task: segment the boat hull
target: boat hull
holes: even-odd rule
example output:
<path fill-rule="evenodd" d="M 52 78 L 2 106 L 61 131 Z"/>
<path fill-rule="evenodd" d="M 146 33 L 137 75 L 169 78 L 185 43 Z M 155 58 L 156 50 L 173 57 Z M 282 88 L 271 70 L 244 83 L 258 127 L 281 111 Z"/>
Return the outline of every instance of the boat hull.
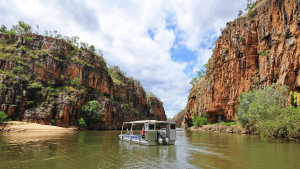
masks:
<path fill-rule="evenodd" d="M 168 140 L 168 143 L 164 142 L 161 144 L 160 143 L 156 141 L 154 142 L 150 142 L 135 135 L 119 135 L 120 140 L 134 143 L 139 144 L 153 146 L 151 145 L 174 145 L 175 141 L 176 140 Z"/>

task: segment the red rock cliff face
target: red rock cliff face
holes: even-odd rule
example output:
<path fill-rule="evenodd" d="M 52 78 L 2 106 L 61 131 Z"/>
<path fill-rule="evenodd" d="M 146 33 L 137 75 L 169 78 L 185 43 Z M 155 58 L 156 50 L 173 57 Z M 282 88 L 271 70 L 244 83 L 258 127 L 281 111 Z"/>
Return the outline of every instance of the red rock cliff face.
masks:
<path fill-rule="evenodd" d="M 183 124 L 182 124 L 184 120 L 185 112 L 185 110 L 183 110 L 181 111 L 173 117 L 173 121 L 175 121 L 177 125 L 178 126 L 185 125 Z"/>
<path fill-rule="evenodd" d="M 120 128 L 123 121 L 128 121 L 144 119 L 150 119 L 165 120 L 166 118 L 162 103 L 157 99 L 150 98 L 147 100 L 145 91 L 141 86 L 135 83 L 133 79 L 124 76 L 120 76 L 121 84 L 114 83 L 103 58 L 85 49 L 76 49 L 63 40 L 32 34 L 28 34 L 17 36 L 4 34 L 0 34 L 0 101 L 1 109 L 7 113 L 12 120 L 26 120 L 46 124 L 53 122 L 60 126 L 76 125 L 79 118 L 84 116 L 81 111 L 82 106 L 91 100 L 96 100 L 100 103 L 103 116 L 95 126 L 94 124 L 94 129 L 116 129 Z"/>
<path fill-rule="evenodd" d="M 207 113 L 212 121 L 216 121 L 220 120 L 229 121 L 235 120 L 236 113 L 235 108 L 239 102 L 239 94 L 246 92 L 253 88 L 270 86 L 273 83 L 283 84 L 289 86 L 290 90 L 299 92 L 300 88 L 300 71 L 299 67 L 300 61 L 299 57 L 300 51 L 300 40 L 299 36 L 300 24 L 300 0 L 264 0 L 258 2 L 255 9 L 247 15 L 239 18 L 232 22 L 227 23 L 227 27 L 217 41 L 215 50 L 208 64 L 206 77 L 191 89 L 186 108 L 185 120 L 185 124 L 190 125 L 193 113 L 201 114 Z"/>

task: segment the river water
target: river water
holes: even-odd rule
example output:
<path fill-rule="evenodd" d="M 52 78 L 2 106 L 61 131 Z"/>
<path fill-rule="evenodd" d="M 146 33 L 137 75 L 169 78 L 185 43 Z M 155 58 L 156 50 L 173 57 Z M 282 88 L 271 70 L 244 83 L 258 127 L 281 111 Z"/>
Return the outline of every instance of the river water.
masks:
<path fill-rule="evenodd" d="M 0 133 L 0 168 L 10 169 L 19 168 L 25 169 L 30 168 L 42 169 L 59 168 L 63 169 L 116 168 L 224 168 L 228 169 L 232 168 L 267 169 L 293 169 L 300 168 L 300 144 L 295 142 L 283 143 L 274 142 L 263 139 L 257 136 L 198 132 L 188 132 L 178 128 L 177 135 L 177 140 L 174 146 L 147 146 L 121 141 L 118 138 L 119 131 L 84 131 L 72 133 Z"/>

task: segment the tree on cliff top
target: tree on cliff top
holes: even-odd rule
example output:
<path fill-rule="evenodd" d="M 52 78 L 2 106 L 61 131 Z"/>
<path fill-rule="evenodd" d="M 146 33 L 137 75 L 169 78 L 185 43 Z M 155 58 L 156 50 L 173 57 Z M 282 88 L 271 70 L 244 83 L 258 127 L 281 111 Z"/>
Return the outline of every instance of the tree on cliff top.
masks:
<path fill-rule="evenodd" d="M 254 7 L 256 0 L 252 1 L 254 0 L 247 0 L 247 5 L 245 10 L 248 11 L 249 11 Z"/>
<path fill-rule="evenodd" d="M 0 30 L 0 32 L 5 33 L 16 35 L 16 34 L 20 34 L 31 33 L 32 31 L 31 26 L 27 24 L 23 21 L 19 21 L 17 25 L 13 25 L 11 29 L 9 30 L 6 29 L 8 28 L 4 25 L 1 25 Z"/>
<path fill-rule="evenodd" d="M 19 25 L 14 25 L 12 26 L 12 30 L 16 32 L 18 34 L 23 34 L 32 32 L 31 26 L 27 24 L 23 21 L 19 21 L 18 24 Z"/>
<path fill-rule="evenodd" d="M 243 13 L 243 11 L 241 10 L 239 10 L 238 17 L 241 17 Z"/>
<path fill-rule="evenodd" d="M 0 30 L 0 32 L 5 33 L 7 32 L 7 27 L 5 25 L 1 25 Z"/>
<path fill-rule="evenodd" d="M 146 92 L 146 96 L 147 98 L 152 97 L 157 97 L 154 93 L 150 91 L 151 92 Z"/>
<path fill-rule="evenodd" d="M 195 77 L 189 82 L 192 86 L 196 85 L 198 81 L 204 78 L 206 74 L 206 70 L 207 64 L 204 65 L 205 69 L 202 68 L 200 71 L 196 71 L 197 73 L 197 77 Z"/>

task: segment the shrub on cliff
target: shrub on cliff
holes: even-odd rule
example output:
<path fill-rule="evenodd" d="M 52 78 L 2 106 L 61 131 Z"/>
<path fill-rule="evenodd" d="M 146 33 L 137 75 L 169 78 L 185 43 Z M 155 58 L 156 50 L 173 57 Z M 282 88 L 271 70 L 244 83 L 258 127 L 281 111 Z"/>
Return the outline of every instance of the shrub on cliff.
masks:
<path fill-rule="evenodd" d="M 255 6 L 255 2 L 257 1 L 254 0 L 247 0 L 247 5 L 245 10 L 248 11 L 249 11 Z"/>
<path fill-rule="evenodd" d="M 199 80 L 200 80 L 204 78 L 205 78 L 207 65 L 208 64 L 202 65 L 205 67 L 203 68 L 199 71 L 197 71 L 197 77 L 194 77 L 189 83 L 193 86 L 197 84 Z"/>
<path fill-rule="evenodd" d="M 13 68 L 13 70 L 16 74 L 20 74 L 24 72 L 24 67 L 22 66 L 17 66 Z"/>
<path fill-rule="evenodd" d="M 73 78 L 75 79 L 71 79 L 71 81 L 70 81 L 72 86 L 76 86 L 77 87 L 81 86 L 81 81 L 77 78 Z"/>
<path fill-rule="evenodd" d="M 154 93 L 150 91 L 151 92 L 146 92 L 146 96 L 147 98 L 152 97 L 157 97 Z"/>
<path fill-rule="evenodd" d="M 121 70 L 119 66 L 112 66 L 114 67 L 110 67 L 109 70 L 108 68 L 109 74 L 111 77 L 114 83 L 114 84 L 121 85 L 121 84 L 124 85 L 123 80 L 126 75 L 126 73 L 125 72 Z"/>
<path fill-rule="evenodd" d="M 87 125 L 89 125 L 90 126 L 99 121 L 102 115 L 102 111 L 100 109 L 100 105 L 98 101 L 97 100 L 94 100 L 90 101 L 85 105 L 81 109 L 85 116 L 87 121 Z"/>
<path fill-rule="evenodd" d="M 80 118 L 78 121 L 79 128 L 80 127 L 82 127 L 83 128 L 87 126 L 86 122 L 85 122 L 84 118 Z"/>
<path fill-rule="evenodd" d="M 56 122 L 53 118 L 50 122 L 50 125 L 55 126 L 56 126 Z"/>
<path fill-rule="evenodd" d="M 250 131 L 260 133 L 260 134 L 269 138 L 282 139 L 300 139 L 300 109 L 287 104 L 288 102 L 288 88 L 284 86 L 279 86 L 273 85 L 264 89 L 256 90 L 252 91 L 248 93 L 245 93 L 240 96 L 240 105 L 238 109 L 238 118 L 243 126 Z"/>
<path fill-rule="evenodd" d="M 0 111 L 0 124 L 2 124 L 5 120 L 6 122 L 7 116 L 5 113 L 6 112 Z"/>
<path fill-rule="evenodd" d="M 205 117 L 194 115 L 192 121 L 193 119 L 193 126 L 196 127 L 202 127 L 204 125 L 208 124 L 208 120 L 207 117 Z"/>

